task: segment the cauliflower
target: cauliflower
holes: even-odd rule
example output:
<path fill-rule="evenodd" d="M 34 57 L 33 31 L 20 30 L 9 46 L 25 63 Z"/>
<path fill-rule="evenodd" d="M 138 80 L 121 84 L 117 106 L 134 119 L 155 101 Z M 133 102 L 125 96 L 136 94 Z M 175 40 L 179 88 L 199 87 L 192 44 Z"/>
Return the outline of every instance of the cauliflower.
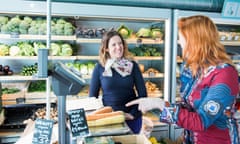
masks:
<path fill-rule="evenodd" d="M 20 48 L 17 46 L 14 45 L 10 47 L 9 51 L 9 55 L 12 56 L 19 56 L 20 54 Z"/>

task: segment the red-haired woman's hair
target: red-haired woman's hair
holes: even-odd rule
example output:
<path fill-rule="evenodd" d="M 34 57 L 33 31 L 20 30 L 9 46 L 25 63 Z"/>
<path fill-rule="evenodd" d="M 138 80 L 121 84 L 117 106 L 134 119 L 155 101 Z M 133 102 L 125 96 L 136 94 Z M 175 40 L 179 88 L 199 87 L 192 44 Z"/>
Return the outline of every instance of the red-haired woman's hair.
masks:
<path fill-rule="evenodd" d="M 183 50 L 183 58 L 186 62 L 186 65 L 190 67 L 192 71 L 194 76 L 196 76 L 198 70 L 202 70 L 212 65 L 217 65 L 220 63 L 228 63 L 233 65 L 231 60 L 227 54 L 224 47 L 220 42 L 219 38 L 219 34 L 216 26 L 211 19 L 205 16 L 199 15 L 195 15 L 197 16 L 184 17 L 179 19 L 178 23 L 178 27 L 179 31 L 184 37 L 186 41 L 186 44 L 184 49 Z"/>

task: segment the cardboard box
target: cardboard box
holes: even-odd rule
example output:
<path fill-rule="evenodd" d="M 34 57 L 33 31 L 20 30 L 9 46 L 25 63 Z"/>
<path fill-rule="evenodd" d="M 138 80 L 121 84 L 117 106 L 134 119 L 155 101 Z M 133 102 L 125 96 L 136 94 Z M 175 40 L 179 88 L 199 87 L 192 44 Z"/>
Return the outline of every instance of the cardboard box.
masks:
<path fill-rule="evenodd" d="M 148 138 L 144 135 L 138 134 L 140 135 L 126 135 L 114 136 L 112 137 L 115 142 L 121 142 L 123 144 L 151 144 L 151 142 L 147 139 Z"/>

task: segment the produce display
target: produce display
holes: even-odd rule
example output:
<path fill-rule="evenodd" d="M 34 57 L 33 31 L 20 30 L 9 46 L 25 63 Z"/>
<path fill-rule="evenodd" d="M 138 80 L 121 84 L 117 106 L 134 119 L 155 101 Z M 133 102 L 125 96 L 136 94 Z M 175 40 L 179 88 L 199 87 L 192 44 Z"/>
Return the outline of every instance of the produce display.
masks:
<path fill-rule="evenodd" d="M 129 29 L 128 27 L 123 24 L 121 25 L 120 26 L 117 30 L 123 37 L 124 38 L 129 38 L 132 34 L 133 30 Z"/>
<path fill-rule="evenodd" d="M 9 55 L 9 46 L 6 44 L 0 44 L 0 56 L 5 56 Z"/>
<path fill-rule="evenodd" d="M 154 92 L 159 89 L 157 87 L 157 84 L 154 83 L 149 81 L 146 81 L 145 84 L 146 88 L 148 93 Z"/>
<path fill-rule="evenodd" d="M 69 62 L 65 63 L 66 66 L 70 68 L 74 68 L 78 73 L 79 71 L 79 74 L 84 75 L 91 75 L 95 66 L 95 63 L 90 61 L 88 62 L 83 63 L 79 62 L 73 62 L 75 63 Z"/>
<path fill-rule="evenodd" d="M 37 73 L 38 69 L 37 63 L 36 63 L 32 65 L 24 65 L 21 70 L 20 74 L 26 76 L 31 76 Z"/>
<path fill-rule="evenodd" d="M 2 88 L 2 94 L 11 94 L 16 93 L 22 91 L 18 88 Z"/>
<path fill-rule="evenodd" d="M 88 137 L 84 138 L 84 144 L 116 144 L 112 138 L 110 137 L 112 136 L 103 136 L 105 137 L 101 136 L 103 137 Z"/>
<path fill-rule="evenodd" d="M 77 27 L 76 32 L 76 37 L 81 38 L 101 38 L 103 35 L 107 30 L 104 28 L 93 28 L 95 29 L 89 28 Z"/>
<path fill-rule="evenodd" d="M 46 19 L 41 17 L 37 17 L 21 16 L 17 15 L 13 17 L 4 16 L 0 16 L 0 29 L 2 34 L 26 34 L 41 35 L 45 35 L 47 30 L 47 26 Z M 51 34 L 54 35 L 73 35 L 75 31 L 75 26 L 71 23 L 62 18 L 53 18 L 51 21 Z"/>
<path fill-rule="evenodd" d="M 137 37 L 144 38 L 150 38 L 151 36 L 151 29 L 149 28 L 140 28 L 137 33 L 136 32 Z"/>
<path fill-rule="evenodd" d="M 230 27 L 218 26 L 219 36 L 220 34 L 220 40 L 223 41 L 240 41 L 240 28 L 237 26 L 233 26 L 229 28 Z"/>
<path fill-rule="evenodd" d="M 103 107 L 91 113 L 86 116 L 87 122 L 89 127 L 93 127 L 100 126 L 110 125 L 124 123 L 125 119 L 124 114 L 122 111 L 113 111 L 111 107 L 107 106 L 105 107 Z"/>
<path fill-rule="evenodd" d="M 163 54 L 160 52 L 160 48 L 156 46 L 146 45 L 140 45 L 140 46 L 132 48 L 129 49 L 130 52 L 135 56 L 160 56 Z"/>
<path fill-rule="evenodd" d="M 39 81 L 31 81 L 28 87 L 28 92 L 42 92 L 46 90 L 46 81 L 42 80 L 37 80 Z"/>
<path fill-rule="evenodd" d="M 182 144 L 183 142 L 183 138 L 182 137 L 178 137 L 176 140 L 172 140 L 167 138 L 162 138 L 159 142 L 156 138 L 156 137 L 151 136 L 149 139 L 149 141 L 153 144 Z"/>
<path fill-rule="evenodd" d="M 0 44 L 0 56 L 36 56 L 39 48 L 46 48 L 46 44 L 42 42 L 37 42 L 23 41 L 19 41 L 19 42 L 11 44 L 11 45 L 4 44 Z M 51 42 L 50 46 L 49 55 L 52 56 L 71 56 L 73 53 L 73 47 L 69 43 L 57 42 Z"/>
<path fill-rule="evenodd" d="M 163 33 L 161 29 L 162 28 L 150 26 L 151 27 L 143 27 L 136 31 L 136 32 L 133 30 L 127 27 L 126 25 L 122 24 L 121 24 L 119 28 L 116 30 L 125 38 L 135 37 L 136 36 L 138 38 L 148 38 L 157 39 L 161 39 L 163 35 Z"/>
<path fill-rule="evenodd" d="M 148 75 L 151 76 L 155 76 L 160 73 L 157 69 L 153 68 L 149 68 L 143 73 Z"/>
<path fill-rule="evenodd" d="M 0 76 L 3 75 L 12 75 L 13 73 L 13 72 L 10 68 L 10 66 L 6 65 L 4 66 L 0 64 Z"/>
<path fill-rule="evenodd" d="M 46 114 L 46 107 L 41 108 L 37 109 L 33 115 L 31 117 L 32 120 L 41 119 L 47 119 Z M 56 107 L 51 107 L 50 110 L 50 119 L 52 120 L 56 123 L 58 120 L 58 112 Z"/>

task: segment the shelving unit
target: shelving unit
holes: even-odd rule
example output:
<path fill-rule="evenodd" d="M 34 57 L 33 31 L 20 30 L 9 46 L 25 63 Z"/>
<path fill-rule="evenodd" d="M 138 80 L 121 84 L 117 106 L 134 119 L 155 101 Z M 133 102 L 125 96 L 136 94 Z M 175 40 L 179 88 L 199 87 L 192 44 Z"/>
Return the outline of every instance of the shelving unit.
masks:
<path fill-rule="evenodd" d="M 166 79 L 169 79 L 168 73 L 169 69 L 168 64 L 170 60 L 170 39 L 169 41 L 170 33 L 170 24 L 171 18 L 170 13 L 171 11 L 167 9 L 139 8 L 134 8 L 135 12 L 131 13 L 123 13 L 132 8 L 121 7 L 117 6 L 99 6 L 93 5 L 77 4 L 52 2 L 52 17 L 58 17 L 62 16 L 65 18 L 69 17 L 74 19 L 80 23 L 95 26 L 103 24 L 105 25 L 108 20 L 110 24 L 106 25 L 112 25 L 118 26 L 123 23 L 131 24 L 135 26 L 136 23 L 139 23 L 140 25 L 136 27 L 146 26 L 153 22 L 162 22 L 165 26 L 164 25 L 165 40 L 157 40 L 146 38 L 141 38 L 140 44 L 147 44 L 164 45 L 164 56 L 154 57 L 134 57 L 138 61 L 164 61 L 163 72 L 154 76 L 149 76 L 144 73 L 144 77 L 148 79 L 154 77 L 164 79 L 164 95 L 166 100 L 169 100 L 169 81 Z M 3 14 L 9 15 L 13 15 L 16 13 L 23 15 L 44 16 L 46 7 L 45 2 L 30 2 L 24 2 L 20 4 L 24 9 L 20 9 L 14 6 L 8 4 L 1 10 Z M 96 45 L 100 44 L 101 40 L 100 38 L 78 38 L 75 36 L 58 36 L 52 35 L 50 40 L 57 41 L 59 40 L 64 41 L 70 41 L 75 43 L 84 47 L 87 45 Z M 56 60 L 67 61 L 92 60 L 95 61 L 98 59 L 98 56 L 84 53 L 85 52 L 89 53 L 89 47 L 87 47 L 82 54 L 77 55 L 73 56 L 49 56 L 48 58 L 51 62 Z M 41 41 L 47 39 L 47 35 L 18 35 L 0 34 L 0 38 L 4 40 L 14 40 L 18 41 L 25 40 L 34 40 Z M 30 60 L 37 61 L 37 56 L 16 56 L 14 57 L 6 56 L 0 58 L 5 61 L 21 61 Z M 139 44 L 139 38 L 130 38 L 126 40 L 128 44 L 133 45 L 137 43 Z M 149 11 L 143 15 L 139 15 L 138 11 L 145 11 Z M 86 12 L 86 7 L 94 9 L 94 13 L 89 12 L 89 8 Z M 111 14 L 103 10 L 108 9 L 114 11 Z M 65 11 L 60 7 L 63 6 L 69 10 Z M 162 15 L 159 18 L 159 13 Z M 36 10 L 36 6 L 38 7 Z M 86 76 L 87 78 L 90 76 Z M 15 76 L 11 77 L 14 78 Z M 41 7 L 41 9 L 38 8 Z"/>
<path fill-rule="evenodd" d="M 130 46 L 135 46 L 136 44 L 153 45 L 161 45 L 163 52 L 163 56 L 136 56 L 135 58 L 138 62 L 148 64 L 151 66 L 155 63 L 161 62 L 156 67 L 161 70 L 161 73 L 155 75 L 143 74 L 144 78 L 147 80 L 153 79 L 160 80 L 162 93 L 158 95 L 168 101 L 170 100 L 170 75 L 171 55 L 170 41 L 171 25 L 171 9 L 147 8 L 112 6 L 94 5 L 71 3 L 51 2 L 52 11 L 51 16 L 54 17 L 61 17 L 75 19 L 78 23 L 78 25 L 94 27 L 100 26 L 109 27 L 114 25 L 115 29 L 123 23 L 136 30 L 141 27 L 147 27 L 152 23 L 159 22 L 163 24 L 163 28 L 164 36 L 163 40 L 156 40 L 142 37 L 140 43 L 138 38 L 133 38 L 125 39 Z M 48 56 L 49 62 L 53 63 L 56 61 L 97 61 L 98 59 L 97 53 L 101 39 L 99 38 L 79 38 L 75 36 L 59 36 L 51 35 L 51 41 L 66 41 L 78 45 L 80 51 L 75 56 Z M 0 9 L 0 15 L 17 15 L 15 14 L 33 16 L 46 16 L 47 3 L 44 1 L 23 1 L 13 0 L 14 5 L 5 2 Z M 18 35 L 0 34 L 0 41 L 22 41 L 26 40 L 37 41 L 43 41 L 48 39 L 48 35 Z M 6 64 L 13 64 L 17 62 L 15 66 L 18 70 L 20 67 L 18 63 L 23 64 L 28 63 L 37 62 L 38 58 L 37 56 L 17 56 L 13 57 L 6 56 L 0 57 L 0 61 Z M 22 81 L 43 80 L 43 79 L 30 76 L 21 76 L 16 73 L 16 74 L 9 76 L 0 76 L 0 82 Z M 164 134 L 168 134 L 168 125 L 162 125 L 156 127 L 154 134 L 157 138 L 161 135 L 158 129 L 164 130 Z M 84 79 L 90 79 L 91 75 L 84 75 Z"/>

